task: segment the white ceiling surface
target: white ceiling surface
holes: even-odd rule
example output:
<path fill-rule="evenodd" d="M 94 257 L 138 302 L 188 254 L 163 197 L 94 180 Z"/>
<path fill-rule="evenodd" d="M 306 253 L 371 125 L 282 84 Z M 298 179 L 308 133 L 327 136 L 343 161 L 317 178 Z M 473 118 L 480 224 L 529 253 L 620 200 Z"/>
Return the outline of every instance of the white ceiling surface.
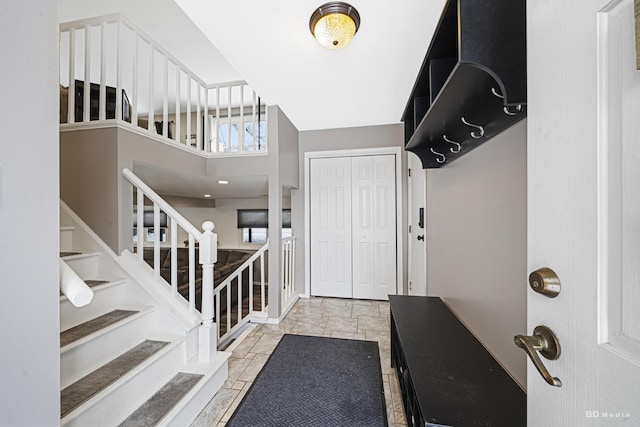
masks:
<path fill-rule="evenodd" d="M 168 169 L 145 163 L 135 163 L 135 174 L 161 195 L 176 196 L 203 199 L 205 194 L 210 194 L 212 199 L 220 199 L 253 198 L 266 196 L 268 192 L 268 177 L 264 175 L 251 175 L 227 177 L 222 176 L 210 177 L 203 177 L 177 171 L 173 169 Z M 217 180 L 227 180 L 230 184 L 219 184 Z"/>
<path fill-rule="evenodd" d="M 397 0 L 392 2 L 377 0 L 348 0 L 361 14 L 361 28 L 349 45 L 339 50 L 329 50 L 321 47 L 312 36 L 309 29 L 309 19 L 314 9 L 326 0 L 288 0 L 268 1 L 246 0 L 218 1 L 208 0 L 175 0 L 178 4 L 234 67 L 269 105 L 279 105 L 299 131 L 395 123 L 399 122 L 443 7 L 445 0 Z"/>

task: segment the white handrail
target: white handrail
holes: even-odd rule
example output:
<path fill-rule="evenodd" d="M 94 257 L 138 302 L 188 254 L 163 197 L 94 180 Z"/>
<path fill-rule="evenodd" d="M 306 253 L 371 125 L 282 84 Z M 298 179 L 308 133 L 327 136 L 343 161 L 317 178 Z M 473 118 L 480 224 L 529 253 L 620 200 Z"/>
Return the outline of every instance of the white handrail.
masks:
<path fill-rule="evenodd" d="M 123 168 L 123 175 L 136 187 L 141 189 L 145 195 L 148 198 L 155 203 L 157 203 L 161 210 L 167 213 L 167 215 L 175 219 L 179 225 L 191 234 L 196 235 L 196 241 L 200 239 L 201 235 L 200 231 L 163 199 L 159 195 L 127 168 Z"/>
<path fill-rule="evenodd" d="M 93 291 L 76 272 L 71 269 L 61 258 L 59 263 L 60 269 L 60 290 L 75 307 L 82 307 L 90 303 L 93 297 Z"/>

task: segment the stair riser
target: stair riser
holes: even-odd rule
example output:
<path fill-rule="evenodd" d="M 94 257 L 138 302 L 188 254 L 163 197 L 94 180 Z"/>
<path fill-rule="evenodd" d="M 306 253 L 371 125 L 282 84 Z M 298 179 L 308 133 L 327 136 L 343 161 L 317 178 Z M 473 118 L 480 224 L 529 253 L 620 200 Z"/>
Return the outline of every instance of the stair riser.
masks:
<path fill-rule="evenodd" d="M 69 251 L 73 251 L 73 229 L 69 227 L 61 227 L 60 234 L 60 244 L 59 242 L 61 252 Z"/>
<path fill-rule="evenodd" d="M 144 313 L 143 315 L 130 321 L 115 328 L 89 341 L 61 353 L 60 375 L 61 389 L 73 383 L 132 347 L 146 338 L 153 329 L 153 313 Z"/>
<path fill-rule="evenodd" d="M 183 361 L 183 346 L 181 342 L 179 345 L 171 344 L 169 349 L 161 351 L 161 355 L 143 368 L 138 367 L 139 372 L 124 381 L 110 393 L 104 395 L 95 405 L 88 402 L 61 420 L 61 426 L 76 426 L 80 427 L 104 425 L 106 420 L 110 420 L 108 425 L 117 425 L 150 397 L 176 373 Z"/>
<path fill-rule="evenodd" d="M 75 271 L 83 280 L 96 278 L 99 274 L 99 263 L 100 255 L 99 254 L 76 259 L 65 260 L 68 266 Z"/>
<path fill-rule="evenodd" d="M 108 312 L 114 308 L 126 303 L 131 303 L 123 300 L 123 288 L 127 283 L 121 283 L 116 285 L 96 290 L 94 288 L 94 296 L 91 303 L 83 307 L 75 307 L 71 302 L 66 299 L 60 300 L 60 320 L 61 318 L 60 330 L 62 331 L 96 317 L 101 314 Z"/>

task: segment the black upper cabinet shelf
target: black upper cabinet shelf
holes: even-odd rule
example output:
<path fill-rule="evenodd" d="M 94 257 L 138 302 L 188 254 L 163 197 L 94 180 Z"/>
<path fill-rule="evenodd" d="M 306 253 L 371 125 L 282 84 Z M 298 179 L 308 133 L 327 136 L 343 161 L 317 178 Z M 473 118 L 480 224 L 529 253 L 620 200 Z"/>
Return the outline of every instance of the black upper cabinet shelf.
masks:
<path fill-rule="evenodd" d="M 446 165 L 512 125 L 526 116 L 526 17 L 525 0 L 448 0 L 404 112 L 402 120 L 405 126 L 405 148 L 415 153 L 421 158 L 424 168 L 437 168 Z"/>

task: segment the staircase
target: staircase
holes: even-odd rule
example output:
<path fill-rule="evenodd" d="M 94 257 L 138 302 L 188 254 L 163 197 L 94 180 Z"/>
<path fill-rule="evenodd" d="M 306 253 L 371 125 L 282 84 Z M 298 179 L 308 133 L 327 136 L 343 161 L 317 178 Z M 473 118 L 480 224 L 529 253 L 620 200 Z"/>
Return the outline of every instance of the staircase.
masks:
<path fill-rule="evenodd" d="M 92 288 L 94 295 L 92 303 L 80 308 L 74 307 L 64 295 L 60 295 L 61 395 L 61 426 L 116 426 L 189 425 L 220 388 L 227 377 L 229 353 L 220 352 L 213 354 L 208 363 L 198 362 L 198 323 L 179 314 L 151 289 L 142 287 L 122 265 L 118 257 L 61 201 L 60 253 L 62 259 Z"/>

